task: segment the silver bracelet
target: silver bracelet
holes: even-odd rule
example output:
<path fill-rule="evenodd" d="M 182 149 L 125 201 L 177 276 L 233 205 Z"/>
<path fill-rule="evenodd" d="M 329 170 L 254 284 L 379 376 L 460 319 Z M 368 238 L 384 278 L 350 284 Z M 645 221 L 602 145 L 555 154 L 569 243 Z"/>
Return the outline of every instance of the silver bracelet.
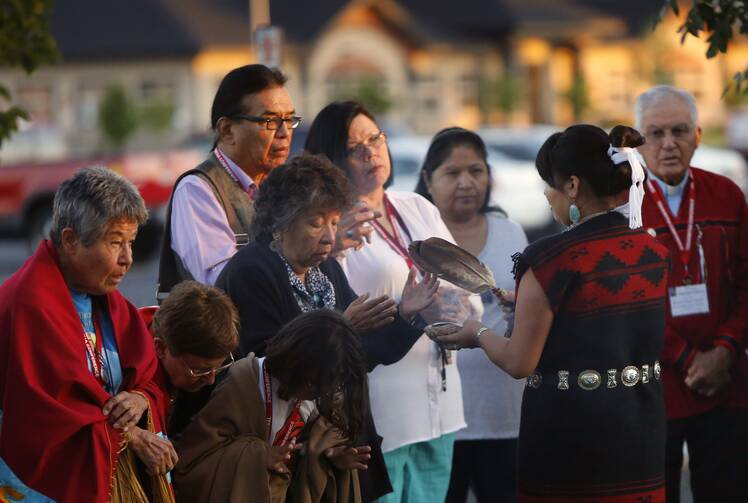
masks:
<path fill-rule="evenodd" d="M 478 330 L 476 333 L 476 341 L 479 343 L 480 338 L 483 334 L 484 333 L 489 330 L 489 328 L 484 326 L 479 329 Z"/>

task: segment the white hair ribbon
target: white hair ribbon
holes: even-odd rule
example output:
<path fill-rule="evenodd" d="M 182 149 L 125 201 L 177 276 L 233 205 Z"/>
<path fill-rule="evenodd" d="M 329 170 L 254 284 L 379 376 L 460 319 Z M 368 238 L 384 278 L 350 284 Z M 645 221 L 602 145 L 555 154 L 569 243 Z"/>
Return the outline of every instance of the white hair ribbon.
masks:
<path fill-rule="evenodd" d="M 642 226 L 641 208 L 645 194 L 643 185 L 645 180 L 645 176 L 643 168 L 639 160 L 636 148 L 624 147 L 613 147 L 611 144 L 607 153 L 615 165 L 628 161 L 631 167 L 631 171 L 632 183 L 629 192 L 629 227 L 633 230 Z"/>

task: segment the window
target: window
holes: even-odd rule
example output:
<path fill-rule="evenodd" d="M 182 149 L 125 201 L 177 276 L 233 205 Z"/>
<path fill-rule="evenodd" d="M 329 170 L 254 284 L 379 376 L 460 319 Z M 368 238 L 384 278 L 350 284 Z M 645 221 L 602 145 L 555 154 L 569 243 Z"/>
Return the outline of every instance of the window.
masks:
<path fill-rule="evenodd" d="M 46 85 L 34 84 L 29 83 L 20 85 L 17 90 L 17 99 L 20 106 L 28 112 L 31 122 L 42 125 L 52 123 L 52 97 L 50 87 Z"/>

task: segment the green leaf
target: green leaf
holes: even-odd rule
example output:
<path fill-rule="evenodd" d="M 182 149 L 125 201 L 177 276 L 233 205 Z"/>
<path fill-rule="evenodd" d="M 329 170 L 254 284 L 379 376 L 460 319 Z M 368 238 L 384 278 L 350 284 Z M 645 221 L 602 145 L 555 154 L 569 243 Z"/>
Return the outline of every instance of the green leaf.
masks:
<path fill-rule="evenodd" d="M 0 68 L 22 68 L 25 72 L 30 73 L 40 66 L 57 62 L 60 55 L 49 28 L 49 14 L 53 7 L 53 0 L 0 0 Z M 0 112 L 0 144 L 17 130 L 18 120 L 28 118 L 27 113 L 17 107 Z M 0 86 L 0 97 L 10 101 L 8 90 Z"/>

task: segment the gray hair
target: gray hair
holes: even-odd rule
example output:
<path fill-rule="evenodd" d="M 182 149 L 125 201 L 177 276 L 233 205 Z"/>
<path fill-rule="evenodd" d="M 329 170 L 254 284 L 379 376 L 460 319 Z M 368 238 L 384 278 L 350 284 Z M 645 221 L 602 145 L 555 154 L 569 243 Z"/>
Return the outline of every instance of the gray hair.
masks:
<path fill-rule="evenodd" d="M 325 156 L 302 153 L 290 159 L 283 165 L 272 170 L 260 187 L 255 203 L 255 216 L 252 229 L 255 236 L 265 233 L 282 233 L 288 231 L 295 221 L 306 212 L 317 209 L 343 211 L 351 205 L 352 201 L 350 186 L 345 174 Z"/>
<path fill-rule="evenodd" d="M 689 92 L 683 89 L 668 85 L 658 85 L 644 92 L 637 98 L 635 112 L 635 126 L 639 131 L 643 127 L 642 120 L 643 114 L 646 109 L 669 98 L 675 98 L 681 100 L 688 108 L 693 127 L 698 125 L 698 112 L 695 97 Z"/>
<path fill-rule="evenodd" d="M 91 167 L 80 170 L 71 178 L 63 182 L 56 192 L 53 205 L 52 226 L 50 232 L 50 238 L 55 246 L 61 246 L 61 235 L 64 228 L 72 228 L 84 246 L 91 246 L 106 232 L 107 226 L 112 220 L 125 219 L 141 225 L 148 219 L 148 213 L 145 204 L 136 187 L 129 181 L 104 167 Z"/>

